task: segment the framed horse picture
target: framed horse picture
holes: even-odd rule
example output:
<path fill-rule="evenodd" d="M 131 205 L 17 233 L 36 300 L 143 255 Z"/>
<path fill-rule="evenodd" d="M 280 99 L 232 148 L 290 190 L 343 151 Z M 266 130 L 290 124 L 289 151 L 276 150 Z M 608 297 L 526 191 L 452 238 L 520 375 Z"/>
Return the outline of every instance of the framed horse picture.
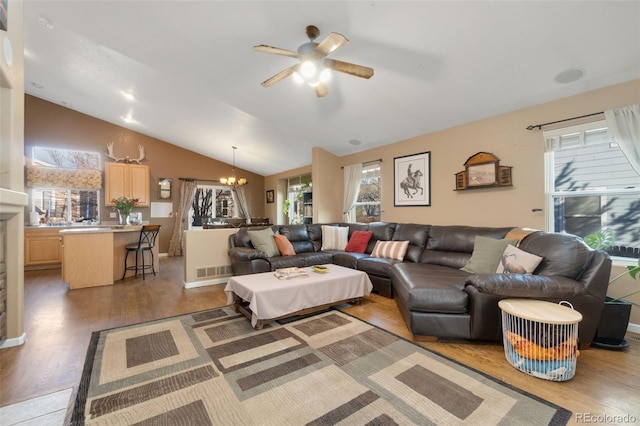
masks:
<path fill-rule="evenodd" d="M 398 207 L 407 206 L 430 206 L 430 189 L 431 185 L 430 174 L 430 152 L 425 152 L 396 158 L 394 158 L 394 206 Z"/>

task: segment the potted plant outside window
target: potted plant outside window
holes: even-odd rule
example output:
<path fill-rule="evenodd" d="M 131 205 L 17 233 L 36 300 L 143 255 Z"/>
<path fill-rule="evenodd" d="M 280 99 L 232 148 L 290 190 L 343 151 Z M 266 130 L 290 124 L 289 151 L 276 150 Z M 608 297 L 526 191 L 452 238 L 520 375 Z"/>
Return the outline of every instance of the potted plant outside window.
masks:
<path fill-rule="evenodd" d="M 624 338 L 628 327 L 632 306 L 640 306 L 640 305 L 625 299 L 640 292 L 639 289 L 630 293 L 620 297 L 615 298 L 607 296 L 605 302 L 597 330 L 591 346 L 613 350 L 622 350 L 628 347 L 628 343 Z M 583 238 L 586 244 L 592 248 L 602 250 L 614 245 L 614 235 L 612 229 L 606 228 L 594 234 L 588 235 Z M 608 285 L 610 285 L 627 275 L 636 280 L 640 280 L 640 258 L 636 266 L 627 266 L 625 271 L 611 278 Z"/>

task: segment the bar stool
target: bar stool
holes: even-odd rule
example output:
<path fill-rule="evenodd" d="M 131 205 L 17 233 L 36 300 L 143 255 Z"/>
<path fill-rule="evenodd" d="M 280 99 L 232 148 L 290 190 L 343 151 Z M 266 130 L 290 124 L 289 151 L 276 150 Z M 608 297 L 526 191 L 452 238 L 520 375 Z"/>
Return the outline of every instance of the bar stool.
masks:
<path fill-rule="evenodd" d="M 130 243 L 125 246 L 126 252 L 124 263 L 124 271 L 122 279 L 124 279 L 128 270 L 135 270 L 135 277 L 137 277 L 138 269 L 142 270 L 143 281 L 145 278 L 145 270 L 150 268 L 155 276 L 153 249 L 161 225 L 144 225 L 140 232 L 139 241 L 136 243 Z M 135 266 L 127 266 L 127 260 L 130 252 L 135 252 Z M 145 251 L 148 251 L 151 255 L 151 265 L 145 265 Z M 142 263 L 140 266 L 138 256 L 139 252 L 142 257 Z"/>

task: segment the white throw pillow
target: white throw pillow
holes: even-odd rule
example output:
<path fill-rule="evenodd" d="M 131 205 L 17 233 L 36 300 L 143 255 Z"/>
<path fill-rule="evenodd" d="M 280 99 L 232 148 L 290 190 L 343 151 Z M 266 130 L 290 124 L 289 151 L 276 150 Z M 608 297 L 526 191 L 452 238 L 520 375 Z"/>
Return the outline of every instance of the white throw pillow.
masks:
<path fill-rule="evenodd" d="M 348 242 L 348 227 L 340 227 L 336 226 L 322 225 L 322 250 L 344 250 Z"/>
<path fill-rule="evenodd" d="M 393 259 L 401 261 L 403 260 L 405 255 L 408 248 L 409 241 L 382 241 L 378 240 L 375 245 L 371 255 L 373 257 Z"/>
<path fill-rule="evenodd" d="M 533 273 L 542 260 L 542 257 L 529 253 L 517 248 L 512 245 L 508 245 L 505 249 L 500 261 L 496 270 L 497 273 L 514 274 L 525 274 L 529 275 Z"/>

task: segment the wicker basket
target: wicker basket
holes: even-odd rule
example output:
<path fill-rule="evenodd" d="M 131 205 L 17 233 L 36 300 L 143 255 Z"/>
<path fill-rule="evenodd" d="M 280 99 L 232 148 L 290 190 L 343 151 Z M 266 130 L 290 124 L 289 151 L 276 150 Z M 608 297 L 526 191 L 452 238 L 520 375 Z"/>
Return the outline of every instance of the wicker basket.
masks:
<path fill-rule="evenodd" d="M 577 358 L 579 354 L 577 342 L 578 334 L 578 324 L 582 319 L 582 315 L 578 312 L 567 302 L 556 304 L 544 301 L 524 299 L 508 299 L 499 301 L 499 306 L 502 312 L 503 341 L 506 359 L 516 369 L 532 376 L 553 381 L 565 381 L 574 377 Z"/>

